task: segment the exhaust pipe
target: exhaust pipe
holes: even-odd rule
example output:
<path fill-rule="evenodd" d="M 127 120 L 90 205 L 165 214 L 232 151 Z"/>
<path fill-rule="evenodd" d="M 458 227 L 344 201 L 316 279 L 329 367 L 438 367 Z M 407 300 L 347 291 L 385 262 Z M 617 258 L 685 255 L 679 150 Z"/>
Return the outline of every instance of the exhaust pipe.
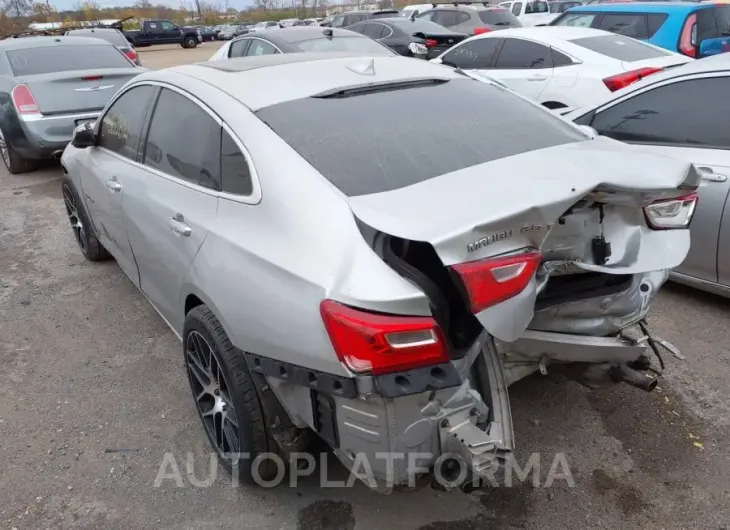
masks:
<path fill-rule="evenodd" d="M 618 365 L 610 368 L 609 373 L 612 379 L 617 382 L 623 382 L 647 392 L 652 392 L 658 383 L 657 379 L 653 377 L 648 377 L 643 373 L 627 366 L 628 365 Z"/>
<path fill-rule="evenodd" d="M 61 157 L 63 153 L 63 150 L 57 150 L 53 152 L 51 156 L 53 160 L 60 160 Z"/>

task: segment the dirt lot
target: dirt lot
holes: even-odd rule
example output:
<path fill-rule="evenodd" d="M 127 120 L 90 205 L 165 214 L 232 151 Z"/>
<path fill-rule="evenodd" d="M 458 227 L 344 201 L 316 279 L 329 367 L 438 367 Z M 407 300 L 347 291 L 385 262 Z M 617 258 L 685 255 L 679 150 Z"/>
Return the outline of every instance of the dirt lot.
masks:
<path fill-rule="evenodd" d="M 540 450 L 543 482 L 556 453 L 564 453 L 576 485 L 572 489 L 558 479 L 552 488 L 525 486 L 493 489 L 468 495 L 425 490 L 382 497 L 363 488 L 320 489 L 313 480 L 295 489 L 233 488 L 222 470 L 209 487 L 193 487 L 185 472 L 188 453 L 199 479 L 206 477 L 208 448 L 187 387 L 179 342 L 114 263 L 89 264 L 75 247 L 60 196 L 57 165 L 22 176 L 0 175 L 0 529 L 182 529 L 243 528 L 321 530 L 385 529 L 420 530 L 612 528 L 641 529 L 721 529 L 730 528 L 730 407 L 729 302 L 671 285 L 659 297 L 650 319 L 654 330 L 685 352 L 685 362 L 665 355 L 669 374 L 650 396 L 625 385 L 596 393 L 560 379 L 533 377 L 511 388 L 520 462 Z M 178 48 L 140 50 L 145 66 L 153 67 L 207 59 L 216 48 L 208 44 L 192 51 Z M 177 463 L 184 480 L 155 482 L 166 454 Z"/>

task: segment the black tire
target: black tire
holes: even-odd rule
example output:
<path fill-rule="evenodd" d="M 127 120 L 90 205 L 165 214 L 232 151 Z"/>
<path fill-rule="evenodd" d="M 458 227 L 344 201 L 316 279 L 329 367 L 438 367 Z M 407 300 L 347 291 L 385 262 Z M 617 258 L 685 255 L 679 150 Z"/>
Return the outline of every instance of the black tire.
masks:
<path fill-rule="evenodd" d="M 19 174 L 29 172 L 35 170 L 37 167 L 37 161 L 24 158 L 6 141 L 4 131 L 0 130 L 0 158 L 2 158 L 3 162 L 9 173 L 14 174 Z"/>
<path fill-rule="evenodd" d="M 205 432 L 223 467 L 244 483 L 255 484 L 252 462 L 259 453 L 276 452 L 275 445 L 268 434 L 263 410 L 243 353 L 232 345 L 221 324 L 212 311 L 205 305 L 198 305 L 186 315 L 183 332 L 183 352 L 187 374 L 194 398 L 198 395 L 196 388 L 197 381 L 192 372 L 189 353 L 189 345 L 195 332 L 203 337 L 209 346 L 226 383 L 227 391 L 233 407 L 238 428 L 238 449 L 240 453 L 248 453 L 249 458 L 231 459 L 223 454 L 214 434 L 205 424 L 200 403 L 196 398 L 196 408 Z M 264 460 L 258 467 L 258 477 L 264 480 L 270 480 L 276 476 L 277 469 L 271 460 Z"/>
<path fill-rule="evenodd" d="M 83 203 L 81 202 L 73 184 L 70 178 L 65 174 L 62 179 L 62 195 L 68 216 L 71 223 L 75 238 L 80 250 L 86 259 L 93 262 L 105 260 L 111 257 L 109 253 L 99 241 L 90 222 Z M 76 224 L 80 222 L 80 227 Z"/>
<path fill-rule="evenodd" d="M 189 36 L 184 39 L 183 43 L 183 47 L 186 48 L 196 48 L 198 44 L 198 41 L 196 37 L 192 36 Z"/>

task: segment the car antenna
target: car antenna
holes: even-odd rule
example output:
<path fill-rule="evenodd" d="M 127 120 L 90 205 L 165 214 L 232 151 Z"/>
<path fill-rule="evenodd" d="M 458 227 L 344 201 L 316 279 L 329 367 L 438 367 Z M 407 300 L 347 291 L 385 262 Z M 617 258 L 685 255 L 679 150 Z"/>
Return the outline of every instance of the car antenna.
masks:
<path fill-rule="evenodd" d="M 325 28 L 322 33 L 328 38 L 331 39 L 333 36 L 333 30 L 330 28 Z"/>

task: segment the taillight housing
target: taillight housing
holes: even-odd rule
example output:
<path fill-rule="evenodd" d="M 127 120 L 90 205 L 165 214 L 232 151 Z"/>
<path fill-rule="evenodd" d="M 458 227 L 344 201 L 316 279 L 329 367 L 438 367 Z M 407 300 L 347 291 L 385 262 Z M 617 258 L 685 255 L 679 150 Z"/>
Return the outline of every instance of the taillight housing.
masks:
<path fill-rule="evenodd" d="M 438 41 L 434 39 L 430 39 L 429 38 L 425 39 L 425 45 L 427 48 L 431 48 L 436 46 L 438 43 Z"/>
<path fill-rule="evenodd" d="M 474 29 L 474 35 L 478 35 L 491 32 L 492 31 L 490 28 L 486 27 L 478 27 Z"/>
<path fill-rule="evenodd" d="M 129 49 L 124 52 L 128 59 L 133 62 L 136 62 L 137 56 L 137 55 L 136 51 Z"/>
<path fill-rule="evenodd" d="M 11 92 L 11 99 L 19 115 L 24 116 L 36 115 L 40 114 L 38 106 L 28 86 L 23 84 L 21 84 L 14 87 Z"/>
<path fill-rule="evenodd" d="M 697 57 L 697 14 L 691 14 L 686 20 L 681 32 L 678 47 L 679 51 L 683 54 L 690 57 L 695 58 Z"/>
<path fill-rule="evenodd" d="M 542 260 L 542 256 L 539 252 L 529 251 L 523 253 L 491 258 L 452 265 L 451 269 L 457 274 L 462 283 L 469 302 L 472 313 L 478 313 L 490 307 L 514 297 L 523 291 L 533 277 Z"/>
<path fill-rule="evenodd" d="M 405 316 L 376 313 L 350 307 L 335 301 L 327 299 L 320 303 L 320 313 L 334 349 L 340 361 L 354 372 L 378 375 L 442 363 L 449 361 L 448 349 L 441 329 L 433 318 L 418 316 Z"/>
<path fill-rule="evenodd" d="M 689 227 L 698 203 L 698 194 L 694 192 L 689 194 L 674 198 L 668 199 L 660 199 L 644 207 L 644 213 L 647 224 L 651 229 L 656 230 L 685 229 Z"/>
<path fill-rule="evenodd" d="M 651 67 L 648 67 L 622 73 L 603 79 L 605 86 L 612 92 L 616 91 L 640 80 L 651 74 L 659 72 L 663 70 L 663 68 Z"/>

